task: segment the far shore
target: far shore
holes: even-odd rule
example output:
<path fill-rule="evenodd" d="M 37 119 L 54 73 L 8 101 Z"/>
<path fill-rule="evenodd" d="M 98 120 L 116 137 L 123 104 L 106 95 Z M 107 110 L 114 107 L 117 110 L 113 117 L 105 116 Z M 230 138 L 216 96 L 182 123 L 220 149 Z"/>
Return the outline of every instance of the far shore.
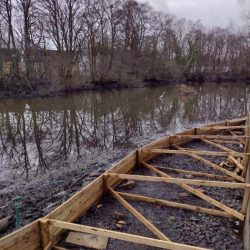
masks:
<path fill-rule="evenodd" d="M 51 97 L 83 92 L 88 91 L 97 91 L 117 89 L 128 89 L 148 87 L 152 87 L 166 85 L 172 85 L 185 84 L 190 85 L 194 84 L 215 83 L 221 84 L 222 83 L 243 83 L 250 84 L 250 76 L 246 75 L 234 76 L 229 77 L 224 75 L 215 76 L 217 75 L 210 76 L 202 77 L 196 76 L 191 78 L 175 79 L 155 79 L 140 81 L 134 81 L 129 83 L 111 82 L 84 83 L 82 84 L 60 84 L 56 87 L 51 83 L 47 81 L 43 80 L 32 80 L 27 84 L 23 79 L 19 81 L 15 79 L 16 80 L 8 80 L 8 82 L 0 82 L 0 98 L 26 98 L 47 97 Z"/>

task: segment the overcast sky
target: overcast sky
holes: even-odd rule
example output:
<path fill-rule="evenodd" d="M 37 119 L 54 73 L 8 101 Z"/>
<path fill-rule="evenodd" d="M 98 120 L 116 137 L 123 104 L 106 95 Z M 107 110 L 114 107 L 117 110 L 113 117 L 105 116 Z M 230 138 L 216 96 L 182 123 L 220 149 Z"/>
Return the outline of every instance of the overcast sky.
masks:
<path fill-rule="evenodd" d="M 242 23 L 241 17 L 244 11 L 249 10 L 250 12 L 250 0 L 148 0 L 149 3 L 157 10 L 170 13 L 176 15 L 177 17 L 189 19 L 196 20 L 200 19 L 203 24 L 210 27 L 213 26 L 227 27 L 232 21 L 237 25 L 235 26 L 240 26 Z M 140 2 L 146 2 L 143 0 L 137 0 Z"/>

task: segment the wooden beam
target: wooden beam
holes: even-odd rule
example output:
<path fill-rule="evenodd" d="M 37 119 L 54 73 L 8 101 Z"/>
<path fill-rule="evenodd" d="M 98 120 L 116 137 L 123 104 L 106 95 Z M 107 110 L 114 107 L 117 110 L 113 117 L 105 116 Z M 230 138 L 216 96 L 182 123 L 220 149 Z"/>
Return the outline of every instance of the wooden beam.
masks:
<path fill-rule="evenodd" d="M 236 174 L 232 173 L 232 172 L 217 165 L 199 156 L 194 153 L 190 153 L 189 151 L 186 151 L 188 155 L 193 158 L 202 162 L 216 170 L 222 172 L 222 173 L 231 177 L 241 182 L 244 182 L 245 179 L 243 177 L 239 176 Z M 181 148 L 175 145 L 175 147 L 179 149 L 179 150 L 183 152 L 184 150 L 185 153 L 185 150 L 182 149 L 184 148 Z"/>
<path fill-rule="evenodd" d="M 75 224 L 73 223 L 64 222 L 55 220 L 50 220 L 50 225 L 56 227 L 69 230 L 97 235 L 108 237 L 115 239 L 134 243 L 146 245 L 148 246 L 174 250 L 208 250 L 208 249 L 176 243 L 168 241 L 155 239 L 137 235 L 120 232 L 109 230 L 93 227 Z"/>
<path fill-rule="evenodd" d="M 145 196 L 132 194 L 128 193 L 121 192 L 117 192 L 118 194 L 127 199 L 129 199 L 135 201 L 146 202 L 154 204 L 161 205 L 174 208 L 183 209 L 184 209 L 200 213 L 204 213 L 208 214 L 230 218 L 234 218 L 234 217 L 227 213 L 222 211 L 213 209 L 196 206 L 191 205 L 182 203 L 175 202 L 167 200 L 159 199 Z"/>
<path fill-rule="evenodd" d="M 174 138 L 180 138 L 195 139 L 199 139 L 204 138 L 202 139 L 207 139 L 212 140 L 210 139 L 221 140 L 237 140 L 241 141 L 241 140 L 246 138 L 246 136 L 230 135 L 184 135 L 186 134 L 178 135 L 179 134 L 171 136 Z"/>
<path fill-rule="evenodd" d="M 140 213 L 131 205 L 125 200 L 116 192 L 110 187 L 109 186 L 109 190 L 112 195 L 130 212 L 132 214 L 141 222 L 143 223 L 145 227 L 146 227 L 156 236 L 161 240 L 172 241 L 167 237 L 157 228 L 149 221 Z"/>
<path fill-rule="evenodd" d="M 215 140 L 211 139 L 209 140 L 216 143 L 229 144 L 233 144 L 240 145 L 243 143 L 240 141 L 235 141 L 231 140 L 233 141 L 227 140 L 223 140 L 213 139 Z"/>
<path fill-rule="evenodd" d="M 249 137 L 250 133 L 250 113 L 248 113 L 246 119 L 246 124 L 248 125 L 246 129 L 245 130 L 245 134 L 247 137 L 245 143 L 244 151 L 245 153 L 249 153 L 250 151 L 250 141 Z M 248 170 L 250 157 L 249 156 L 245 156 L 243 159 L 244 170 L 243 170 L 242 175 L 243 177 L 247 177 L 246 176 Z"/>
<path fill-rule="evenodd" d="M 231 130 L 238 129 L 236 130 L 244 129 L 247 127 L 245 126 L 208 126 L 204 127 L 200 127 L 199 130 L 200 131 L 205 131 L 220 130 Z"/>
<path fill-rule="evenodd" d="M 240 153 L 235 151 L 234 150 L 230 149 L 229 148 L 218 144 L 214 142 L 210 141 L 206 139 L 202 139 L 200 140 L 215 147 L 223 150 L 230 153 Z"/>
<path fill-rule="evenodd" d="M 53 246 L 52 249 L 57 250 L 70 250 L 59 246 Z"/>
<path fill-rule="evenodd" d="M 221 179 L 229 181 L 231 181 L 234 179 L 231 177 L 220 175 L 211 174 L 203 172 L 193 171 L 189 170 L 177 169 L 173 168 L 165 167 L 154 166 L 155 168 L 163 171 L 167 171 L 177 173 L 188 175 L 196 176 L 205 177 L 213 179 Z"/>
<path fill-rule="evenodd" d="M 231 136 L 240 138 L 241 136 L 234 133 L 233 131 L 229 130 L 228 131 L 231 135 Z M 245 134 L 243 139 L 242 137 L 240 140 L 244 145 L 245 143 L 245 141 L 243 141 L 247 139 L 246 135 Z"/>
<path fill-rule="evenodd" d="M 240 213 L 232 209 L 220 202 L 210 197 L 195 189 L 185 184 L 179 184 L 179 186 L 191 193 L 206 201 L 211 204 L 220 209 L 221 209 L 237 218 L 243 221 L 244 221 L 245 216 Z M 156 169 L 152 166 L 148 164 L 143 162 L 143 165 L 157 174 L 158 174 L 163 177 L 171 177 L 161 171 Z"/>
<path fill-rule="evenodd" d="M 206 180 L 187 179 L 179 178 L 165 177 L 149 176 L 141 175 L 121 174 L 113 174 L 111 173 L 106 175 L 108 175 L 108 177 L 118 178 L 122 180 L 146 181 L 153 182 L 161 182 L 175 184 L 182 184 L 201 186 L 220 187 L 224 188 L 239 189 L 250 189 L 250 184 L 245 183 L 227 182 L 212 181 Z M 142 164 L 146 164 L 143 161 Z"/>
<path fill-rule="evenodd" d="M 50 237 L 49 226 L 49 220 L 47 219 L 43 219 L 41 220 L 40 221 L 41 233 L 42 245 L 43 249 L 50 249 L 52 246 Z"/>
<path fill-rule="evenodd" d="M 167 154 L 174 154 L 187 155 L 191 153 L 194 154 L 199 155 L 212 156 L 216 156 L 227 157 L 231 155 L 237 157 L 242 157 L 245 155 L 250 155 L 250 153 L 228 152 L 207 151 L 203 150 L 186 150 L 182 149 L 178 150 L 162 149 L 142 149 L 142 153 L 146 153 Z"/>
<path fill-rule="evenodd" d="M 241 170 L 244 170 L 244 166 L 236 159 L 232 156 L 230 156 L 229 155 L 228 160 L 235 164 L 235 166 Z"/>
<path fill-rule="evenodd" d="M 250 190 L 248 189 L 249 190 L 245 190 L 244 194 L 243 199 L 241 210 L 241 213 L 245 215 L 246 215 L 247 210 L 249 203 L 250 194 Z"/>

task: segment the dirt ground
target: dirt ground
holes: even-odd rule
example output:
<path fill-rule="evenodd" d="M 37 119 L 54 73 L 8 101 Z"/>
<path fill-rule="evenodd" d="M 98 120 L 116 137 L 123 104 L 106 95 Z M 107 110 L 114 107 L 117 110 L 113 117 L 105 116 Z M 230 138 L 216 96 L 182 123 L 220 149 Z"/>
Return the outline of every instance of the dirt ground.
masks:
<path fill-rule="evenodd" d="M 243 245 L 241 235 L 241 224 L 238 220 L 226 218 L 169 207 L 141 202 L 126 200 L 132 205 L 168 237 L 174 242 L 215 249 L 227 249 L 238 250 L 243 249 Z M 91 208 L 77 223 L 92 226 L 146 236 L 156 238 L 153 234 L 110 195 L 106 195 L 100 203 L 102 205 L 100 208 L 96 206 Z M 215 209 L 217 209 L 208 203 L 189 193 L 177 185 L 173 184 L 142 182 L 136 182 L 136 185 L 131 189 L 126 189 L 116 188 L 116 190 L 158 198 Z M 157 166 L 166 167 L 174 167 L 179 169 L 192 170 L 220 175 L 221 173 L 209 167 L 190 157 L 177 155 L 165 155 L 152 160 L 150 163 Z M 234 209 L 240 210 L 241 201 L 243 196 L 243 191 L 231 189 L 208 187 L 192 187 L 197 188 L 202 188 L 204 193 Z M 140 245 L 109 239 L 108 250 L 128 250 L 136 248 L 139 250 L 155 249 L 151 247 Z M 190 148 L 217 151 L 217 149 L 201 142 L 191 142 L 184 146 Z M 135 170 L 134 174 L 147 175 L 156 175 L 148 169 L 140 167 Z M 62 240 L 61 246 L 75 250 L 88 248 L 80 247 L 66 243 Z M 219 164 L 226 157 L 203 157 L 215 163 Z M 172 177 L 190 178 L 190 176 L 178 174 L 169 173 Z M 121 228 L 117 228 L 117 222 L 123 220 L 127 223 Z M 240 152 L 242 149 L 235 146 L 225 145 Z"/>

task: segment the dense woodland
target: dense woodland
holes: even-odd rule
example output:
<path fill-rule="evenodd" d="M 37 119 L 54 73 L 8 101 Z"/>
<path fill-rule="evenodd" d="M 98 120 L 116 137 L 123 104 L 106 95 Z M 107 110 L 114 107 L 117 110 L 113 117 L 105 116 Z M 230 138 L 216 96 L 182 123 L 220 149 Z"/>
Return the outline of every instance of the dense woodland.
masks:
<path fill-rule="evenodd" d="M 0 0 L 0 77 L 2 86 L 9 80 L 19 82 L 21 78 L 26 83 L 36 80 L 43 82 L 49 82 L 53 86 L 60 86 L 66 83 L 73 85 L 88 83 L 117 83 L 187 79 L 191 80 L 218 79 L 223 77 L 237 79 L 243 76 L 247 77 L 250 73 L 250 24 L 248 23 L 250 16 L 244 18 L 245 26 L 241 30 L 216 28 L 206 28 L 199 21 L 193 22 L 183 19 L 179 19 L 169 14 L 157 12 L 147 3 L 139 3 L 133 0 Z"/>

